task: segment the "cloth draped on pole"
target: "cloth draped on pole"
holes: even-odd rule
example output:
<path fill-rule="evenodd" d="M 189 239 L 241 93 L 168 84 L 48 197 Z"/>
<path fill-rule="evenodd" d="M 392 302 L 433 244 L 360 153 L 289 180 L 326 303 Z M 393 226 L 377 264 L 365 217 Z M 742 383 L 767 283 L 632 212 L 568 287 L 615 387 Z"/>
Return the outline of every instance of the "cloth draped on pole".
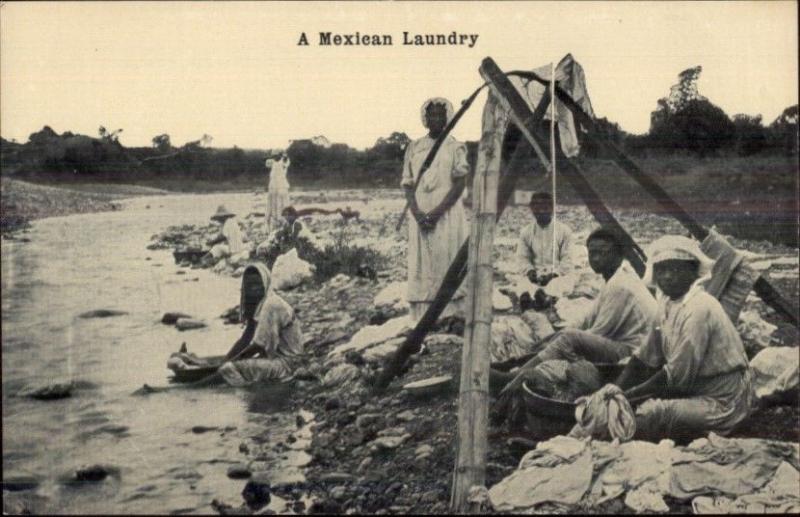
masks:
<path fill-rule="evenodd" d="M 589 98 L 585 75 L 582 67 L 570 54 L 566 54 L 559 62 L 555 69 L 555 79 L 559 86 L 571 95 L 575 101 L 590 117 L 594 117 L 593 109 Z M 580 148 L 577 136 L 577 124 L 570 110 L 560 101 L 556 99 L 555 106 L 555 114 L 562 150 L 567 157 L 574 157 L 578 155 Z M 508 79 L 527 103 L 533 112 L 549 88 L 537 82 L 509 74 Z M 531 70 L 542 79 L 549 81 L 552 76 L 550 64 Z M 551 120 L 552 105 L 548 105 L 544 119 Z M 504 111 L 509 111 L 498 102 L 497 109 Z"/>

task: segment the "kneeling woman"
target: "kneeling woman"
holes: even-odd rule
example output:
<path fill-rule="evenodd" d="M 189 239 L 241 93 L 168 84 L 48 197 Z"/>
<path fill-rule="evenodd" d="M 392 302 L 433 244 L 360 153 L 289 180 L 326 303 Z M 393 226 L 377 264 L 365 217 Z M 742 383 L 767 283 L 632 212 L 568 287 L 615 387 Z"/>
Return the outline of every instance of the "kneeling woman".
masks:
<path fill-rule="evenodd" d="M 270 288 L 270 274 L 264 263 L 249 264 L 243 273 L 240 303 L 240 318 L 246 325 L 243 334 L 226 355 L 225 361 L 215 373 L 197 382 L 181 385 L 185 387 L 197 387 L 213 385 L 224 381 L 233 386 L 242 386 L 254 383 L 283 381 L 290 378 L 303 354 L 303 337 L 292 307 Z M 187 364 L 198 358 L 191 355 L 180 354 Z"/>
<path fill-rule="evenodd" d="M 241 294 L 240 313 L 242 321 L 246 322 L 245 332 L 226 356 L 227 362 L 222 365 L 218 372 L 229 385 L 240 386 L 256 382 L 284 380 L 290 377 L 303 353 L 303 337 L 292 307 L 282 298 L 270 288 L 270 274 L 264 263 L 250 264 L 243 273 Z"/>

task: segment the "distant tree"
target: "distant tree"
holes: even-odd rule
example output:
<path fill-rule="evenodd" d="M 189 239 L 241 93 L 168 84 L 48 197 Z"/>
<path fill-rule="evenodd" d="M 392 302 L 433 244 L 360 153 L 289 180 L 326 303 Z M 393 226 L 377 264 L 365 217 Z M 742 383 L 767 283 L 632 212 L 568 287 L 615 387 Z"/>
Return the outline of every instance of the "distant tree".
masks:
<path fill-rule="evenodd" d="M 152 142 L 153 148 L 163 152 L 168 151 L 172 148 L 170 137 L 168 134 L 164 133 L 156 136 L 152 138 Z"/>
<path fill-rule="evenodd" d="M 209 146 L 212 141 L 213 141 L 213 137 L 207 134 L 203 134 L 201 138 L 197 140 L 188 142 L 184 144 L 184 148 L 191 149 L 196 149 Z"/>
<path fill-rule="evenodd" d="M 393 132 L 388 138 L 378 138 L 374 146 L 366 152 L 384 159 L 397 159 L 403 157 L 405 149 L 409 143 L 410 139 L 407 134 L 400 132 Z"/>
<path fill-rule="evenodd" d="M 762 119 L 761 115 L 753 116 L 742 114 L 738 114 L 733 116 L 733 121 L 735 133 L 735 148 L 738 155 L 743 156 L 749 156 L 760 152 L 766 148 L 767 144 L 767 137 L 766 130 L 762 124 Z"/>
<path fill-rule="evenodd" d="M 114 131 L 107 130 L 104 126 L 100 126 L 98 130 L 99 135 L 100 139 L 110 143 L 117 143 L 119 135 L 123 130 L 121 128 Z"/>
<path fill-rule="evenodd" d="M 786 108 L 770 125 L 768 129 L 768 137 L 772 146 L 787 155 L 798 155 L 798 126 L 799 112 L 797 103 L 794 105 Z"/>
<path fill-rule="evenodd" d="M 672 151 L 682 149 L 687 150 L 702 157 L 733 144 L 735 127 L 724 111 L 699 93 L 696 83 L 703 68 L 699 66 L 682 71 L 678 77 L 678 83 L 671 87 L 669 96 L 658 100 L 658 107 L 651 115 L 651 124 L 648 138 L 652 146 Z"/>

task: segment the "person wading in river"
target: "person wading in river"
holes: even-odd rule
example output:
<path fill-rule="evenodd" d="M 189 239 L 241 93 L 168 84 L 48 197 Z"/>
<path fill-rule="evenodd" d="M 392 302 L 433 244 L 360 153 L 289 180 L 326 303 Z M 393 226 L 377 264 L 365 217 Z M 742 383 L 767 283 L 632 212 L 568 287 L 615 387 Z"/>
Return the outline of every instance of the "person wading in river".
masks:
<path fill-rule="evenodd" d="M 291 378 L 303 355 L 303 336 L 292 307 L 270 288 L 270 273 L 263 263 L 254 263 L 247 266 L 242 277 L 240 305 L 240 319 L 246 325 L 243 334 L 227 353 L 224 362 L 216 372 L 197 382 L 177 385 L 173 387 L 201 387 L 220 384 L 224 381 L 233 386 L 243 386 L 247 384 L 285 381 Z M 170 368 L 177 369 L 196 366 L 208 366 L 207 361 L 187 353 L 176 353 L 170 360 Z M 136 394 L 145 394 L 170 388 L 154 388 L 146 385 Z"/>
<path fill-rule="evenodd" d="M 466 146 L 448 135 L 443 142 L 430 166 L 420 179 L 419 174 L 426 157 L 453 114 L 452 104 L 444 98 L 432 98 L 424 103 L 421 109 L 423 125 L 429 130 L 427 135 L 410 143 L 405 152 L 401 184 L 410 207 L 408 257 L 408 299 L 412 318 L 417 321 L 422 317 L 432 302 L 449 267 L 467 236 L 466 218 L 463 203 L 458 202 L 464 192 L 465 178 L 469 171 Z M 442 313 L 441 318 L 460 315 L 465 293 L 460 289 Z M 419 183 L 415 191 L 415 185 L 419 179 Z"/>

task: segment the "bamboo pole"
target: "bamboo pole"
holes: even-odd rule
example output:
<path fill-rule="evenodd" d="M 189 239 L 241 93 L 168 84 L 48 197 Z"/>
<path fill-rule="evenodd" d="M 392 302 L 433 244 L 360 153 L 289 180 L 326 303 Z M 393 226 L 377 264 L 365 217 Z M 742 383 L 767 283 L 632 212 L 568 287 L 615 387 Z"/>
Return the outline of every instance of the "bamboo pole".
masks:
<path fill-rule="evenodd" d="M 457 456 L 451 495 L 451 510 L 462 514 L 469 510 L 467 500 L 471 487 L 485 485 L 485 463 L 487 447 L 489 394 L 488 390 L 492 312 L 492 294 L 493 276 L 492 253 L 497 211 L 498 180 L 504 128 L 496 116 L 496 99 L 490 95 L 483 113 L 483 132 L 478 151 L 478 160 L 473 186 L 474 203 L 470 237 L 467 276 L 466 320 L 462 360 L 458 412 L 458 439 Z"/>

